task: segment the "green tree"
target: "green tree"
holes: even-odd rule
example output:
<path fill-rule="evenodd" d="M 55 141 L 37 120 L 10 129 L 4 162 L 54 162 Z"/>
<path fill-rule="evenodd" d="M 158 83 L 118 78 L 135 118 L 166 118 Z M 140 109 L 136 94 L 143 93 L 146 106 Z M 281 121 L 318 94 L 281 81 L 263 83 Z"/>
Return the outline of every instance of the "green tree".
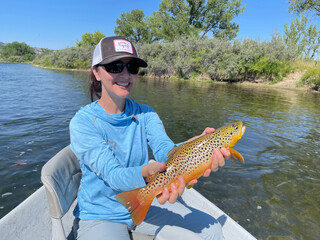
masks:
<path fill-rule="evenodd" d="M 297 18 L 291 21 L 290 27 L 288 27 L 286 23 L 285 28 L 284 40 L 286 45 L 292 50 L 297 52 L 298 55 L 303 56 L 309 58 L 314 58 L 319 48 L 320 35 L 320 31 L 318 31 L 316 26 L 308 22 L 308 18 L 302 15 L 300 19 Z"/>
<path fill-rule="evenodd" d="M 304 50 L 304 55 L 310 57 L 312 60 L 316 56 L 319 51 L 320 39 L 320 32 L 315 25 L 310 24 L 308 28 L 306 29 L 305 34 L 305 42 L 306 46 Z"/>
<path fill-rule="evenodd" d="M 244 7 L 241 7 L 241 0 L 162 0 L 159 5 L 159 10 L 152 13 L 152 17 L 145 17 L 143 11 L 138 9 L 131 10 L 131 13 L 123 13 L 117 21 L 118 26 L 115 29 L 115 33 L 122 35 L 135 42 L 143 42 L 147 43 L 155 41 L 164 40 L 172 41 L 181 37 L 182 36 L 191 36 L 189 37 L 199 36 L 203 37 L 211 33 L 214 37 L 233 39 L 236 35 L 239 28 L 238 24 L 232 22 L 234 18 L 243 12 Z"/>
<path fill-rule="evenodd" d="M 34 49 L 26 44 L 26 43 L 13 42 L 5 45 L 2 48 L 1 55 L 6 58 L 12 56 L 22 56 L 26 54 L 34 54 Z"/>
<path fill-rule="evenodd" d="M 181 36 L 185 35 L 187 36 L 198 35 L 199 29 L 193 25 L 195 22 L 190 14 L 191 14 L 191 8 L 188 2 L 184 0 L 162 0 L 159 5 L 159 10 L 153 13 L 149 20 L 150 28 L 157 41 L 162 39 L 171 41 L 177 39 Z M 193 10 L 194 15 L 198 14 L 197 10 Z"/>
<path fill-rule="evenodd" d="M 300 19 L 296 18 L 297 19 L 292 20 L 290 25 L 289 28 L 287 24 L 286 23 L 284 27 L 285 29 L 284 36 L 284 40 L 286 44 L 290 49 L 294 50 L 299 54 L 297 55 L 301 55 L 305 47 L 306 42 L 305 44 L 304 32 L 306 28 L 308 20 L 305 16 Z"/>
<path fill-rule="evenodd" d="M 151 19 L 151 27 L 158 39 L 163 39 L 172 40 L 178 38 L 183 35 L 191 36 L 201 33 L 201 37 L 203 37 L 209 33 L 218 38 L 226 38 L 231 39 L 235 37 L 239 29 L 238 24 L 231 22 L 234 18 L 243 12 L 244 7 L 241 7 L 241 0 L 210 0 L 206 1 L 202 0 L 162 0 L 159 6 L 159 11 L 153 13 Z"/>
<path fill-rule="evenodd" d="M 105 35 L 101 32 L 99 31 L 97 31 L 93 33 L 84 33 L 81 40 L 76 42 L 76 44 L 78 47 L 82 47 L 93 46 L 97 45 L 101 39 L 105 37 Z"/>
<path fill-rule="evenodd" d="M 289 11 L 299 14 L 310 11 L 315 11 L 316 15 L 319 16 L 320 16 L 320 0 L 289 0 L 290 6 Z"/>
<path fill-rule="evenodd" d="M 2 46 L 1 51 L 1 57 L 4 59 L 8 59 L 11 57 L 20 57 L 15 59 L 21 59 L 21 61 L 31 61 L 34 59 L 35 55 L 35 53 L 34 48 L 30 47 L 30 46 L 23 42 L 21 43 L 17 42 L 13 42 Z"/>
<path fill-rule="evenodd" d="M 241 0 L 208 0 L 206 5 L 205 5 L 203 10 L 200 14 L 204 17 L 198 20 L 201 27 L 202 36 L 205 36 L 207 33 L 212 32 L 213 36 L 221 38 L 226 38 L 230 39 L 235 38 L 239 29 L 239 25 L 233 22 L 232 22 L 235 17 L 239 15 L 244 11 L 245 7 L 243 5 L 241 8 Z"/>
<path fill-rule="evenodd" d="M 145 16 L 143 10 L 137 9 L 132 9 L 130 13 L 121 13 L 120 18 L 116 19 L 117 26 L 115 28 L 114 33 L 117 35 L 123 36 L 125 37 L 129 40 L 135 43 L 138 42 L 146 43 L 150 43 L 152 41 L 152 37 L 148 24 L 148 20 Z"/>

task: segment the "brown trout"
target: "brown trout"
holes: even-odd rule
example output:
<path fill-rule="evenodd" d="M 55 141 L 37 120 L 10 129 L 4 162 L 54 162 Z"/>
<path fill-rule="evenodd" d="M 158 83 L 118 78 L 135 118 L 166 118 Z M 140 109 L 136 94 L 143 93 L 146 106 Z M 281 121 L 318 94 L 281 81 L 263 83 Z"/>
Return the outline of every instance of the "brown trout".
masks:
<path fill-rule="evenodd" d="M 144 219 L 153 200 L 157 195 L 161 194 L 164 188 L 167 186 L 170 192 L 170 185 L 173 181 L 178 188 L 178 177 L 182 175 L 186 184 L 192 180 L 198 178 L 203 175 L 206 170 L 211 168 L 213 150 L 216 149 L 226 148 L 230 151 L 232 160 L 236 163 L 236 158 L 244 164 L 244 160 L 240 153 L 232 148 L 243 135 L 245 131 L 245 127 L 241 121 L 229 125 L 227 125 L 215 130 L 215 132 L 207 134 L 189 142 L 186 142 L 168 152 L 167 157 L 166 170 L 163 172 L 157 173 L 151 176 L 149 184 L 147 186 L 118 194 L 116 198 L 121 204 L 127 208 L 135 225 L 139 225 Z"/>

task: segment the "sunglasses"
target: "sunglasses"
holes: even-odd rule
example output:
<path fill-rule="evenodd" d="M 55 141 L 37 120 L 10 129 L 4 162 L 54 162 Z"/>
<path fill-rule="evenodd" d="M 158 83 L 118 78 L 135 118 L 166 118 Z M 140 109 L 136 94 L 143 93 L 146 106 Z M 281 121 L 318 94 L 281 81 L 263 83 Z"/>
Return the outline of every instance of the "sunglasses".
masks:
<path fill-rule="evenodd" d="M 102 64 L 98 65 L 104 67 L 107 72 L 112 73 L 121 73 L 124 69 L 124 67 L 127 67 L 128 72 L 131 74 L 137 74 L 139 70 L 139 64 L 136 62 L 132 61 L 128 63 L 118 62 L 114 62 L 107 64 Z"/>

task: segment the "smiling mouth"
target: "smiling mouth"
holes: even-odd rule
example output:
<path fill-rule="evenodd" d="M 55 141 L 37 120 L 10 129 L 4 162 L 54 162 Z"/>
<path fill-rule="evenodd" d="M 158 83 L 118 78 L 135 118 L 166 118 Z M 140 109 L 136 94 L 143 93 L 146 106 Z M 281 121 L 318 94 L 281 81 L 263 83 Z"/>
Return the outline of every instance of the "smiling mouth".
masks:
<path fill-rule="evenodd" d="M 129 86 L 130 82 L 116 82 L 115 84 L 120 86 L 125 87 Z"/>

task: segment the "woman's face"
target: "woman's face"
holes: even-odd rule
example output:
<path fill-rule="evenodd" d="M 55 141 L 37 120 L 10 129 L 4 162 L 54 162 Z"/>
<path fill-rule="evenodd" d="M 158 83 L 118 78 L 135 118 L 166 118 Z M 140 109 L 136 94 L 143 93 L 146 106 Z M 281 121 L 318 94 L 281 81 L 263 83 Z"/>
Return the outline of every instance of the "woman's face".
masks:
<path fill-rule="evenodd" d="M 129 73 L 127 67 L 124 67 L 123 71 L 120 73 L 110 73 L 106 71 L 104 67 L 100 66 L 99 66 L 93 70 L 97 80 L 102 82 L 101 83 L 102 87 L 101 98 L 104 98 L 104 95 L 107 94 L 113 99 L 126 98 L 134 88 L 138 75 Z M 125 58 L 120 60 L 122 61 L 120 62 L 127 63 L 131 61 L 131 59 L 129 59 Z"/>

